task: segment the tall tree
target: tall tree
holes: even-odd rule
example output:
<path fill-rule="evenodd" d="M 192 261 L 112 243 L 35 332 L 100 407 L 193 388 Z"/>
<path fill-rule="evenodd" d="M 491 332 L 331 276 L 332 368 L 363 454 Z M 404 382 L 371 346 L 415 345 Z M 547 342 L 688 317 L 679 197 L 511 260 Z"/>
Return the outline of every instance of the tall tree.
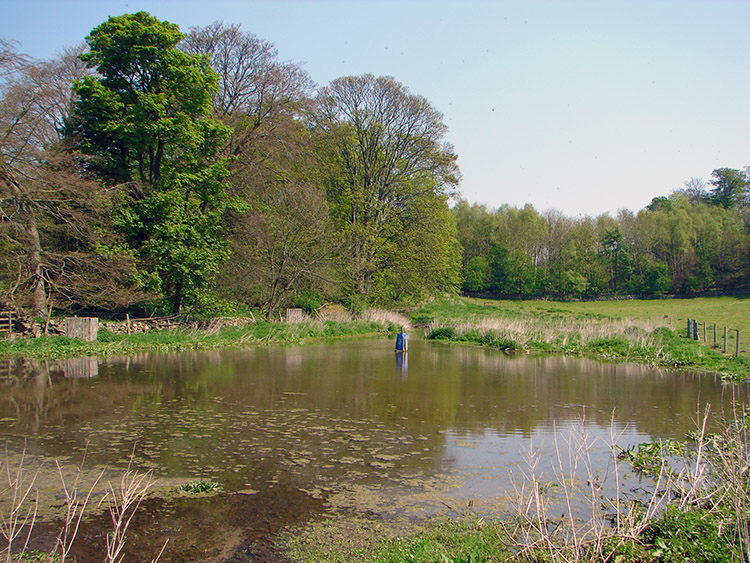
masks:
<path fill-rule="evenodd" d="M 214 96 L 213 104 L 216 117 L 234 130 L 226 151 L 236 157 L 243 156 L 248 159 L 248 153 L 258 150 L 257 143 L 262 140 L 274 140 L 280 123 L 286 118 L 296 115 L 299 108 L 309 96 L 313 84 L 307 73 L 296 63 L 279 61 L 277 51 L 273 44 L 241 29 L 241 25 L 227 25 L 222 22 L 215 22 L 207 26 L 192 28 L 180 45 L 181 49 L 190 54 L 207 57 L 218 76 L 218 90 Z"/>
<path fill-rule="evenodd" d="M 0 59 L 0 152 L 0 237 L 3 241 L 0 256 L 6 267 L 1 269 L 0 283 L 7 284 L 7 293 L 22 304 L 28 303 L 34 313 L 40 316 L 46 315 L 50 306 L 49 297 L 55 297 L 57 306 L 110 304 L 129 297 L 123 291 L 123 278 L 129 271 L 127 257 L 108 251 L 105 257 L 102 252 L 103 245 L 113 246 L 104 215 L 108 194 L 101 192 L 96 184 L 80 176 L 77 162 L 64 148 L 61 141 L 62 125 L 72 109 L 73 101 L 71 82 L 88 74 L 85 65 L 77 58 L 83 48 L 65 50 L 58 58 L 48 61 L 25 61 L 4 49 Z"/>
<path fill-rule="evenodd" d="M 631 271 L 631 261 L 626 243 L 618 225 L 613 228 L 605 230 L 601 240 L 603 256 L 605 262 L 609 269 L 610 287 L 613 294 L 616 295 L 626 291 Z"/>
<path fill-rule="evenodd" d="M 230 133 L 230 129 L 210 117 L 213 97 L 217 90 L 218 77 L 205 58 L 183 52 L 176 47 L 184 36 L 175 24 L 158 20 L 144 11 L 111 18 L 94 29 L 86 39 L 91 51 L 81 58 L 99 73 L 75 84 L 79 99 L 68 133 L 77 140 L 80 151 L 98 157 L 91 160 L 90 169 L 108 184 L 119 188 L 122 198 L 115 220 L 141 261 L 144 281 L 171 299 L 173 312 L 179 312 L 186 295 L 194 297 L 212 281 L 220 264 L 228 255 L 228 245 L 222 234 L 224 217 L 229 208 L 239 208 L 239 204 L 227 195 L 225 179 L 228 175 L 227 160 L 218 155 Z"/>
<path fill-rule="evenodd" d="M 739 206 L 743 206 L 747 203 L 748 193 L 750 186 L 750 180 L 743 170 L 727 168 L 719 168 L 712 171 L 712 180 L 709 182 L 713 187 L 711 191 L 709 201 L 728 209 Z"/>
<path fill-rule="evenodd" d="M 341 77 L 319 91 L 315 123 L 324 136 L 330 165 L 326 185 L 333 212 L 348 241 L 350 276 L 353 292 L 362 295 L 369 295 L 375 274 L 385 263 L 388 245 L 396 244 L 405 226 L 403 222 L 420 215 L 408 212 L 410 208 L 424 203 L 423 194 L 446 195 L 458 182 L 458 171 L 452 147 L 443 141 L 446 130 L 441 114 L 423 97 L 411 94 L 407 88 L 390 77 L 377 77 L 368 75 Z M 422 256 L 427 257 L 431 249 L 423 248 Z"/>

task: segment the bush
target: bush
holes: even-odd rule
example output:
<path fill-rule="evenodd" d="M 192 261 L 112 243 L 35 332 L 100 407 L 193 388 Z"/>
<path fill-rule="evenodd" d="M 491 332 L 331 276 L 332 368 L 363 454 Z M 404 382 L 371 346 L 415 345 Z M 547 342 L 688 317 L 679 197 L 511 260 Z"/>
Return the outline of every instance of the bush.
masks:
<path fill-rule="evenodd" d="M 434 329 L 427 335 L 427 339 L 432 340 L 450 340 L 454 339 L 456 335 L 456 330 L 452 327 L 439 327 Z"/>
<path fill-rule="evenodd" d="M 732 532 L 716 513 L 700 509 L 695 509 L 684 511 L 675 506 L 670 506 L 661 517 L 645 530 L 643 538 L 652 545 L 652 555 L 657 561 L 680 563 L 687 561 L 721 563 L 742 560 Z"/>
<path fill-rule="evenodd" d="M 321 307 L 325 303 L 322 297 L 314 291 L 307 290 L 295 295 L 293 302 L 295 307 L 302 308 L 307 314 L 311 314 L 315 310 Z"/>
<path fill-rule="evenodd" d="M 435 318 L 431 314 L 424 312 L 419 311 L 410 315 L 411 320 L 414 325 L 428 325 L 434 322 Z"/>

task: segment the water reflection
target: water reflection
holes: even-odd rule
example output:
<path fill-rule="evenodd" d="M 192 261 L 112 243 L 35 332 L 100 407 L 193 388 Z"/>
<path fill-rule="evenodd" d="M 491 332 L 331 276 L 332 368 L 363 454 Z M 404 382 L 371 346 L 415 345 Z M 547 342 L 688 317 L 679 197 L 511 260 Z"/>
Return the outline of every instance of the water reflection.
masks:
<path fill-rule="evenodd" d="M 255 490 L 280 482 L 345 505 L 366 486 L 374 494 L 372 502 L 395 506 L 390 498 L 407 498 L 402 491 L 452 490 L 463 495 L 487 496 L 502 489 L 510 471 L 524 462 L 524 452 L 552 446 L 556 430 L 578 426 L 603 443 L 613 434 L 623 447 L 653 437 L 680 437 L 694 428 L 696 417 L 708 403 L 714 412 L 730 409 L 734 399 L 747 397 L 747 387 L 725 386 L 715 377 L 656 370 L 630 364 L 606 364 L 559 356 L 507 356 L 497 351 L 412 340 L 408 354 L 394 354 L 392 341 L 378 340 L 234 351 L 192 352 L 168 355 L 144 354 L 118 359 L 47 362 L 17 361 L 2 367 L 0 395 L 0 431 L 14 448 L 25 439 L 32 450 L 45 457 L 79 459 L 85 450 L 89 465 L 125 466 L 135 444 L 135 465 L 151 469 L 161 478 L 219 478 L 230 491 Z"/>
<path fill-rule="evenodd" d="M 406 381 L 408 374 L 408 353 L 401 351 L 396 351 L 395 353 L 397 370 L 400 375 L 401 381 Z"/>

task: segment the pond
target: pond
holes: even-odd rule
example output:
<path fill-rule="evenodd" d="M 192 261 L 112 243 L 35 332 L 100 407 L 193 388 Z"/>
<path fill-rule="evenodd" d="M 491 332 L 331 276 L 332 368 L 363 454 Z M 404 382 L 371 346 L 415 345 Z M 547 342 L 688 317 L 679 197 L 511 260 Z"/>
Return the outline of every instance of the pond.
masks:
<path fill-rule="evenodd" d="M 283 561 L 273 543 L 278 532 L 333 513 L 350 512 L 378 519 L 412 521 L 469 505 L 478 511 L 503 512 L 514 479 L 526 472 L 532 456 L 569 450 L 572 442 L 585 441 L 595 465 L 611 465 L 612 443 L 625 447 L 654 438 L 681 438 L 694 428 L 707 404 L 713 412 L 728 411 L 743 388 L 724 386 L 717 377 L 559 356 L 510 356 L 498 351 L 411 339 L 408 355 L 394 353 L 392 340 L 380 339 L 160 355 L 148 354 L 116 359 L 75 359 L 56 362 L 12 361 L 1 365 L 0 426 L 10 463 L 16 463 L 24 451 L 26 467 L 45 462 L 37 480 L 41 490 L 35 545 L 48 548 L 61 506 L 55 459 L 65 468 L 81 467 L 81 483 L 106 466 L 105 479 L 131 467 L 140 471 L 152 470 L 158 484 L 139 510 L 127 543 L 134 560 L 152 560 L 166 538 L 170 541 L 160 561 Z M 74 548 L 79 561 L 100 561 L 108 516 L 93 509 Z M 197 478 L 221 483 L 221 493 L 195 497 L 173 494 L 178 485 Z"/>

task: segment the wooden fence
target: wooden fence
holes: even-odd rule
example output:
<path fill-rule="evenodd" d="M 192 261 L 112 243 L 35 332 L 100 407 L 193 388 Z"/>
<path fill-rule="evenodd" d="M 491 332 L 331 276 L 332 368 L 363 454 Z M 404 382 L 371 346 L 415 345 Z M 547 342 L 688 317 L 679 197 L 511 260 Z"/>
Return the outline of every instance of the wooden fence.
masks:
<path fill-rule="evenodd" d="M 733 333 L 735 333 L 735 338 L 734 355 L 739 357 L 740 349 L 740 330 L 726 327 L 722 327 L 722 331 L 719 331 L 716 323 L 709 325 L 704 321 L 701 323 L 694 319 L 687 319 L 687 337 L 691 339 L 708 343 L 712 332 L 713 348 L 721 348 L 724 353 L 727 353 L 727 344 Z M 722 334 L 722 342 L 721 347 L 719 344 L 719 334 Z"/>
<path fill-rule="evenodd" d="M 5 332 L 9 334 L 13 332 L 13 323 L 14 313 L 11 311 L 0 312 L 0 332 Z"/>

